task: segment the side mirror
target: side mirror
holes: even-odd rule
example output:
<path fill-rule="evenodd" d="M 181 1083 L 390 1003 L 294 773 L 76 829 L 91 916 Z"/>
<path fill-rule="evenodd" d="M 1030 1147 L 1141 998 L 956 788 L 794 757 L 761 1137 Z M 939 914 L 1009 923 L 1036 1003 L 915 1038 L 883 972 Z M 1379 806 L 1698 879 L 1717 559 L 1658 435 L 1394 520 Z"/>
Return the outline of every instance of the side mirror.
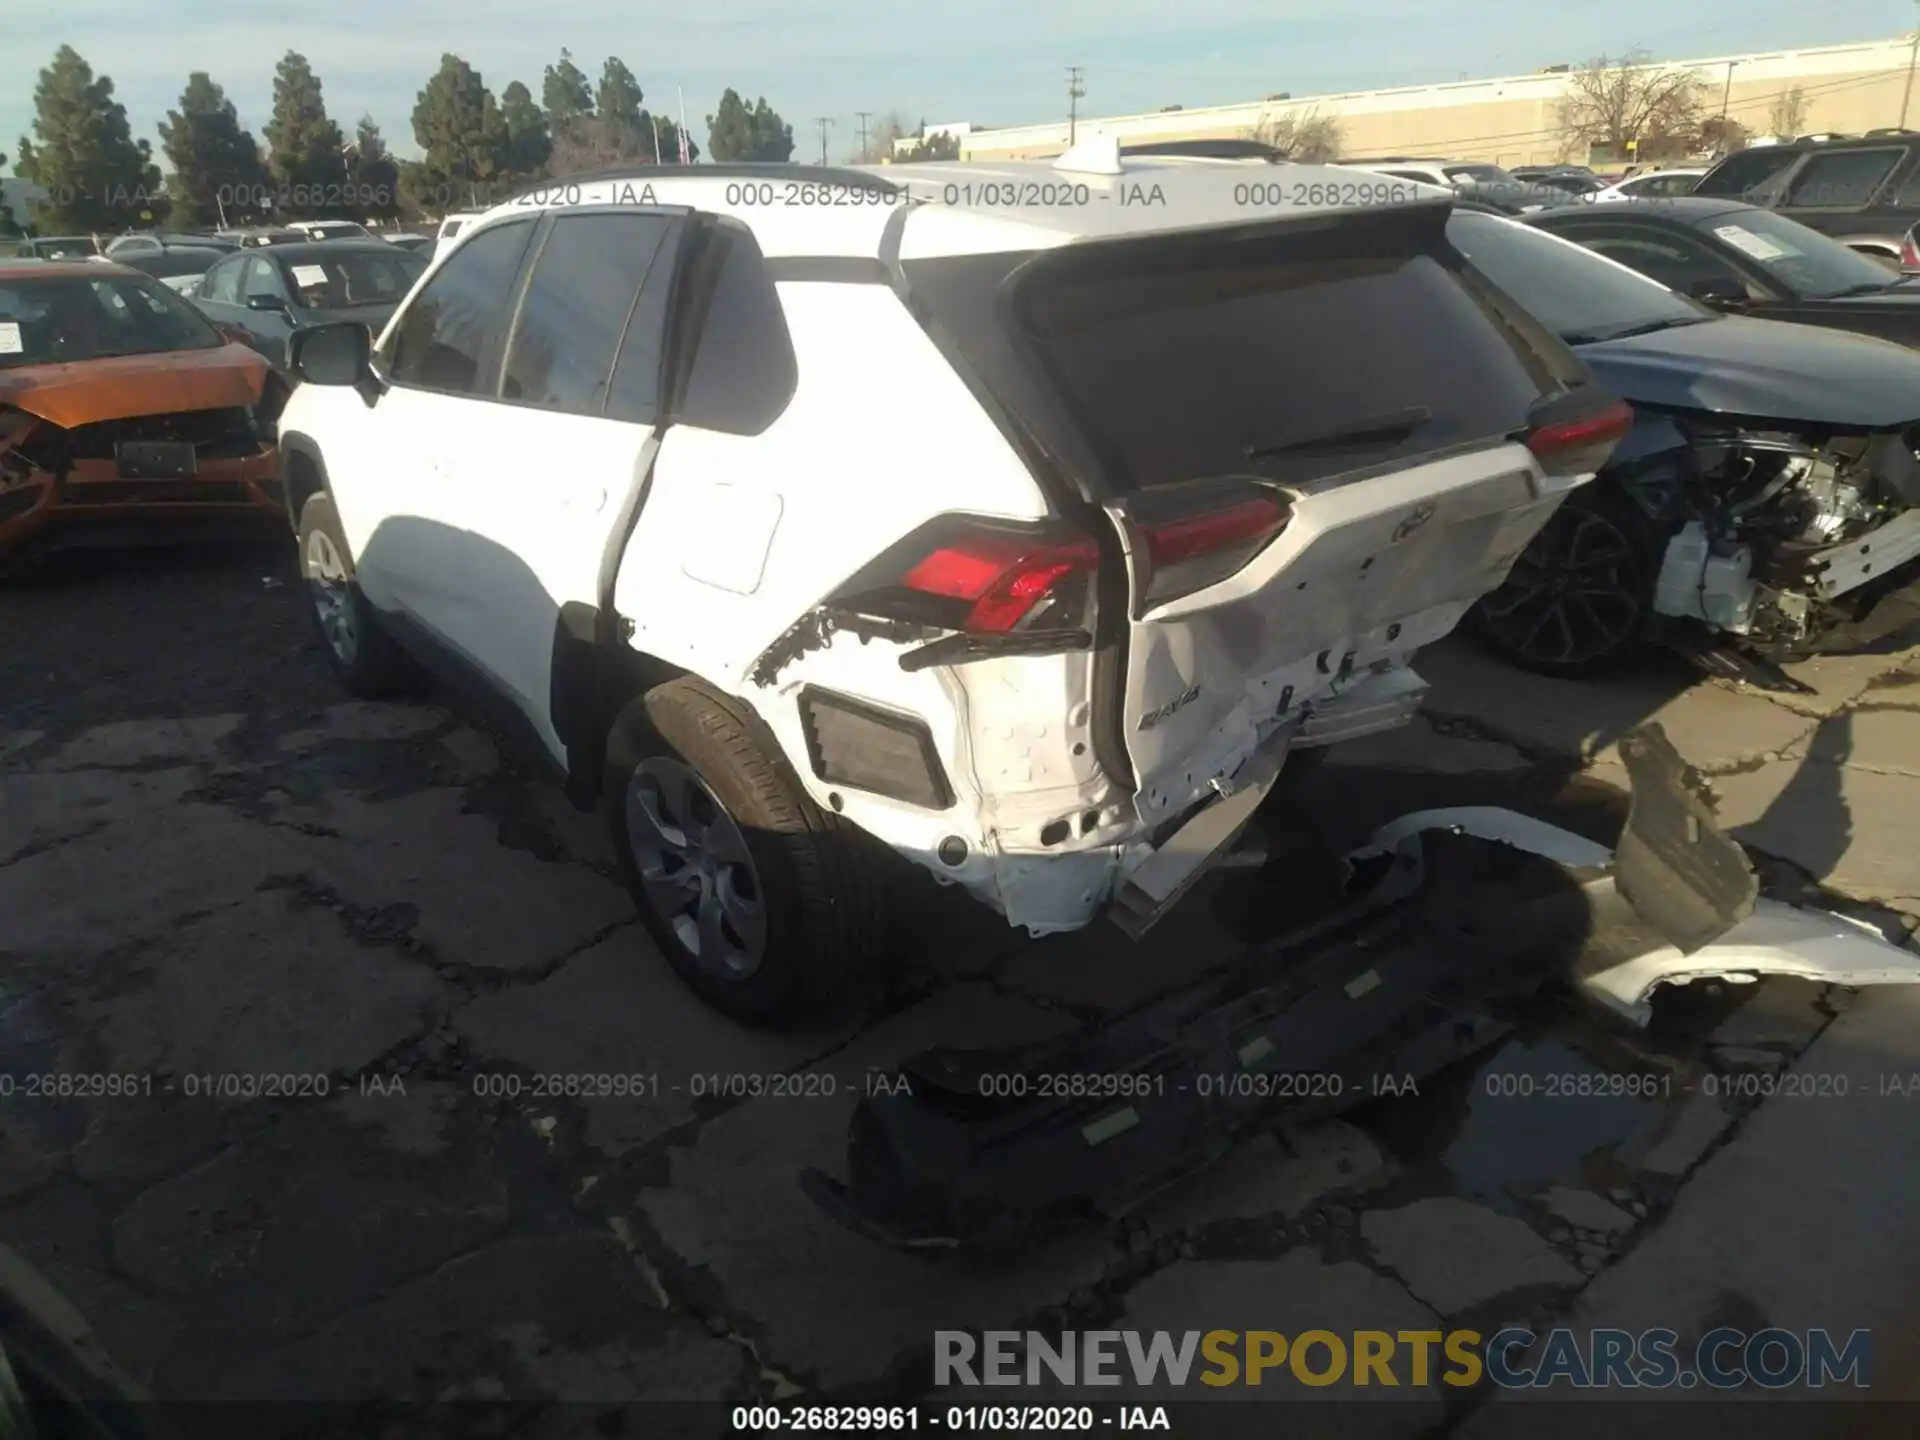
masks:
<path fill-rule="evenodd" d="M 246 308 L 255 311 L 274 311 L 285 312 L 288 308 L 286 300 L 279 295 L 264 293 L 248 295 L 245 301 Z"/>
<path fill-rule="evenodd" d="M 357 322 L 335 322 L 296 332 L 291 339 L 290 367 L 298 379 L 313 384 L 327 386 L 358 386 L 371 378 L 372 335 L 367 327 Z"/>
<path fill-rule="evenodd" d="M 1690 284 L 1688 292 L 1691 297 L 1703 303 L 1718 309 L 1738 309 L 1746 307 L 1749 298 L 1744 286 L 1733 280 L 1723 277 L 1704 277 Z"/>

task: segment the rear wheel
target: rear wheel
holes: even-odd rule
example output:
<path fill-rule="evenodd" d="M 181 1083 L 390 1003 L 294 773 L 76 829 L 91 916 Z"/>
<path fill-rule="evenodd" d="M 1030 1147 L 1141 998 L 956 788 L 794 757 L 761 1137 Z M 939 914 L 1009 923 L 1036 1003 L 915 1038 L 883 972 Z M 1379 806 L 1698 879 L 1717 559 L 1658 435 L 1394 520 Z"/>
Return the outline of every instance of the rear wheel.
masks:
<path fill-rule="evenodd" d="M 1643 649 L 1652 615 L 1653 592 L 1660 549 L 1651 524 L 1615 486 L 1596 479 L 1572 493 L 1527 547 L 1502 585 L 1481 600 L 1474 610 L 1474 629 L 1491 648 L 1517 666 L 1543 674 L 1570 677 L 1599 673 L 1622 663 Z"/>
<path fill-rule="evenodd" d="M 678 975 L 710 1004 L 742 1018 L 778 1022 L 799 1018 L 840 994 L 876 956 L 885 929 L 882 884 L 865 836 L 812 802 L 764 727 L 739 703 L 688 677 L 657 685 L 623 715 L 611 739 L 605 790 L 608 821 L 622 869 L 647 928 Z"/>
<path fill-rule="evenodd" d="M 352 561 L 331 497 L 323 491 L 310 496 L 301 506 L 297 536 L 299 561 L 309 603 L 308 608 L 329 663 L 350 693 L 364 699 L 386 698 L 413 689 L 420 678 L 409 660 L 381 627 L 378 617 L 356 583 Z"/>

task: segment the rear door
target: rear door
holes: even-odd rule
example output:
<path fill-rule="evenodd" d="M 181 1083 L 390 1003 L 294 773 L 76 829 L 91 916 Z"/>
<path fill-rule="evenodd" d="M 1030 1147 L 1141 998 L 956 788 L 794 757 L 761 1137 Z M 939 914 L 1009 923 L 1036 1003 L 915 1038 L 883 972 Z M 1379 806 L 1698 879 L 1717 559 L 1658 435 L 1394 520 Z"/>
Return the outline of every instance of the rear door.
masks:
<path fill-rule="evenodd" d="M 1283 720 L 1296 720 L 1449 631 L 1478 597 L 1494 587 L 1557 503 L 1523 444 L 1533 412 L 1583 372 L 1563 346 L 1509 315 L 1445 242 L 1445 205 L 1387 209 L 1263 233 L 1071 249 L 1022 286 L 1022 314 L 1069 411 L 1104 460 L 1127 564 L 1127 639 L 1119 718 L 1144 820 L 1155 821 L 1187 808 Z"/>

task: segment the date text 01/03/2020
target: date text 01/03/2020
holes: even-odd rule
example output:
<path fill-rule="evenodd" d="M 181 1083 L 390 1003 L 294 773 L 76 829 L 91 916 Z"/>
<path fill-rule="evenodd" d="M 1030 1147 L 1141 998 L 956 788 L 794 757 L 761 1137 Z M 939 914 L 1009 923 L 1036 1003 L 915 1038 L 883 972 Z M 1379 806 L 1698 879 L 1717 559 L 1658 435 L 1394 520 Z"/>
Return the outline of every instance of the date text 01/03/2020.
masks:
<path fill-rule="evenodd" d="M 803 1403 L 786 1405 L 766 1404 L 736 1406 L 732 1408 L 730 1430 L 735 1433 L 829 1433 L 914 1434 L 922 1431 L 999 1434 L 1016 1433 L 1083 1433 L 1101 1431 L 1172 1430 L 1165 1406 L 1120 1405 L 1104 1406 L 957 1405 L 944 1407 L 913 1405 L 824 1405 Z"/>

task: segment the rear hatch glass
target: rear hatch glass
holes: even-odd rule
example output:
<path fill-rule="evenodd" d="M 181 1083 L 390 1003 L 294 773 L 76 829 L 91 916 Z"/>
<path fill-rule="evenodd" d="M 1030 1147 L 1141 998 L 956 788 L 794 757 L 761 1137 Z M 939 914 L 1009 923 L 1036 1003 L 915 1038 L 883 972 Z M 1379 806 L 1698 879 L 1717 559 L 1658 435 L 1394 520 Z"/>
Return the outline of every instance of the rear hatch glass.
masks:
<path fill-rule="evenodd" d="M 1111 492 L 1122 493 L 1235 473 L 1298 485 L 1505 436 L 1525 426 L 1530 406 L 1556 386 L 1551 358 L 1538 354 L 1460 277 L 1444 232 L 1445 206 L 1429 206 L 1290 227 L 1072 247 L 1039 255 L 1013 271 L 1011 313 L 991 275 L 966 276 L 953 262 L 919 262 L 933 269 L 914 288 L 1009 407 L 1040 427 L 1065 426 L 1095 457 Z M 1022 350 L 1039 374 L 1017 373 Z"/>

